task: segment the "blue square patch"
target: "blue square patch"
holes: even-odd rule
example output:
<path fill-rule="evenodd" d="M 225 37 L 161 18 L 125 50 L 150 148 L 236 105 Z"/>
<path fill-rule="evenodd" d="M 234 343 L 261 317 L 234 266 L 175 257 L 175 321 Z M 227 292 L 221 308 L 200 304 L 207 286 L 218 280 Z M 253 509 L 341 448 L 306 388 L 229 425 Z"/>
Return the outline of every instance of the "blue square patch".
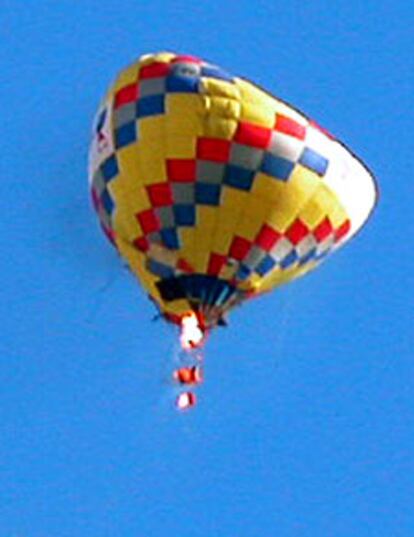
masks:
<path fill-rule="evenodd" d="M 182 204 L 178 204 L 173 206 L 174 218 L 176 226 L 194 226 L 196 221 L 195 206 L 193 205 Z"/>
<path fill-rule="evenodd" d="M 164 94 L 154 95 L 140 98 L 137 102 L 136 115 L 137 118 L 140 118 L 155 115 L 159 115 L 164 114 L 165 110 L 164 99 Z"/>
<path fill-rule="evenodd" d="M 100 197 L 101 198 L 101 202 L 105 210 L 109 215 L 113 213 L 112 212 L 114 208 L 114 203 L 107 189 L 105 189 L 102 193 Z"/>
<path fill-rule="evenodd" d="M 281 268 L 284 269 L 288 268 L 296 262 L 298 258 L 298 253 L 294 250 L 292 250 L 280 263 Z"/>
<path fill-rule="evenodd" d="M 118 149 L 126 146 L 132 143 L 136 140 L 136 125 L 135 120 L 122 126 L 115 131 L 115 135 L 116 147 Z"/>
<path fill-rule="evenodd" d="M 105 181 L 108 182 L 114 178 L 119 172 L 118 164 L 117 163 L 116 157 L 117 156 L 113 155 L 106 160 L 102 163 L 101 168 L 102 175 Z"/>
<path fill-rule="evenodd" d="M 270 176 L 283 181 L 287 181 L 294 168 L 294 163 L 284 158 L 275 156 L 270 153 L 266 153 L 263 161 L 261 167 L 261 171 L 266 174 Z"/>
<path fill-rule="evenodd" d="M 161 237 L 163 242 L 166 247 L 174 250 L 179 249 L 180 246 L 178 237 L 177 232 L 175 228 L 165 228 L 167 229 L 163 229 L 160 231 Z"/>
<path fill-rule="evenodd" d="M 170 93 L 178 92 L 187 93 L 198 93 L 199 89 L 199 78 L 191 76 L 170 75 L 166 80 L 166 91 Z"/>
<path fill-rule="evenodd" d="M 254 179 L 255 172 L 239 166 L 233 165 L 228 165 L 225 170 L 224 183 L 225 184 L 232 187 L 243 190 L 248 191 L 250 190 Z"/>
<path fill-rule="evenodd" d="M 265 275 L 273 269 L 276 264 L 276 260 L 269 255 L 265 256 L 267 257 L 264 257 L 255 270 L 259 275 L 263 276 Z"/>
<path fill-rule="evenodd" d="M 220 201 L 220 185 L 204 183 L 199 182 L 195 186 L 195 199 L 196 203 L 200 204 L 209 205 L 219 205 Z"/>
<path fill-rule="evenodd" d="M 301 164 L 321 176 L 325 175 L 328 165 L 329 161 L 324 157 L 320 154 L 313 150 L 309 148 L 304 148 L 303 152 L 299 160 L 300 164 Z"/>

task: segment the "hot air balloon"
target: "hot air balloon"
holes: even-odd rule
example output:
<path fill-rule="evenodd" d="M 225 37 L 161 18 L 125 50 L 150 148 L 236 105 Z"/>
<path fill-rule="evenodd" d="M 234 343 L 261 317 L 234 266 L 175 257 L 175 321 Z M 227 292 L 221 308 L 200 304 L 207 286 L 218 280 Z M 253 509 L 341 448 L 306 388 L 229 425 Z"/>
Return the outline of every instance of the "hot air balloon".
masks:
<path fill-rule="evenodd" d="M 89 173 L 92 198 L 102 229 L 165 318 L 170 322 L 187 327 L 191 335 L 184 335 L 183 345 L 197 346 L 208 331 L 224 321 L 225 316 L 233 307 L 303 275 L 316 267 L 357 233 L 369 217 L 377 198 L 375 180 L 365 165 L 344 145 L 295 108 L 249 81 L 195 57 L 163 52 L 145 55 L 121 72 L 103 100 L 95 120 L 90 155 Z"/>

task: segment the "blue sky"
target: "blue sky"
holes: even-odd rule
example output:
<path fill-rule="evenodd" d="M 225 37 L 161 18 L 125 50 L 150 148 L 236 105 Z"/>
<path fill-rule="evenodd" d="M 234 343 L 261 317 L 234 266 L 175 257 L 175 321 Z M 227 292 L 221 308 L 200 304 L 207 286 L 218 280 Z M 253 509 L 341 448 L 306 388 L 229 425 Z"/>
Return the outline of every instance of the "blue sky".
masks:
<path fill-rule="evenodd" d="M 0 307 L 0 535 L 6 537 L 162 537 L 173 534 L 182 537 L 350 537 L 411 537 L 414 532 L 412 501 L 414 493 L 413 349 L 412 150 L 412 75 L 414 7 L 403 1 L 228 2 L 94 1 L 1 0 L 0 98 L 2 147 L 0 193 L 1 296 Z M 230 327 L 213 334 L 206 350 L 206 382 L 200 393 L 200 406 L 191 414 L 177 415 L 172 409 L 173 391 L 167 382 L 176 356 L 176 331 L 161 323 L 151 323 L 153 308 L 101 235 L 88 202 L 86 168 L 90 123 L 100 98 L 118 70 L 142 53 L 163 49 L 198 55 L 251 79 L 300 108 L 348 144 L 375 171 L 381 191 L 381 202 L 367 226 L 352 242 L 312 274 L 233 313 Z"/>

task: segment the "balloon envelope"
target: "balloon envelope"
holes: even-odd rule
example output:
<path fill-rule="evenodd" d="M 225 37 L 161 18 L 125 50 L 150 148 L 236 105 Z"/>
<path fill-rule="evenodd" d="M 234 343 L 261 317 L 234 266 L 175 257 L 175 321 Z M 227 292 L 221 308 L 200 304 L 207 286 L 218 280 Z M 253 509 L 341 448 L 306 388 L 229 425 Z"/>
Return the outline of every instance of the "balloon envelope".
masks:
<path fill-rule="evenodd" d="M 300 276 L 314 268 L 352 237 L 362 227 L 375 205 L 377 194 L 374 180 L 368 169 L 342 144 L 296 109 L 248 81 L 200 59 L 171 53 L 158 53 L 143 56 L 120 74 L 102 102 L 95 121 L 90 156 L 90 183 L 93 202 L 103 230 L 165 317 L 177 323 L 192 310 L 209 327 L 216 325 L 233 306 Z"/>

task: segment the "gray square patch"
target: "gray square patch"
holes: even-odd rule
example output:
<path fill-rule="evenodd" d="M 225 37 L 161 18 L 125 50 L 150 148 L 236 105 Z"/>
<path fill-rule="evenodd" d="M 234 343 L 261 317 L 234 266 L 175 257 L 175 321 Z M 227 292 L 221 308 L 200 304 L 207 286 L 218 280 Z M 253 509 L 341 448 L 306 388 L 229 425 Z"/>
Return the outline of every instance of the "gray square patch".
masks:
<path fill-rule="evenodd" d="M 278 262 L 284 259 L 294 248 L 293 244 L 286 238 L 282 237 L 271 250 L 270 253 L 271 257 L 278 261 Z"/>
<path fill-rule="evenodd" d="M 92 184 L 95 189 L 99 195 L 100 197 L 106 187 L 106 184 L 101 171 L 99 168 L 93 175 Z"/>
<path fill-rule="evenodd" d="M 161 207 L 154 210 L 159 219 L 161 223 L 161 227 L 162 229 L 174 227 L 175 225 L 174 219 L 174 215 L 172 207 Z"/>
<path fill-rule="evenodd" d="M 243 260 L 243 264 L 245 265 L 252 270 L 253 270 L 257 267 L 267 254 L 263 249 L 256 245 L 253 245 L 245 259 Z"/>
<path fill-rule="evenodd" d="M 146 236 L 147 239 L 150 244 L 163 244 L 162 237 L 161 239 L 161 234 L 158 232 L 152 232 Z"/>
<path fill-rule="evenodd" d="M 334 237 L 333 233 L 328 236 L 320 243 L 318 244 L 316 252 L 316 255 L 320 255 L 328 251 L 334 244 Z"/>
<path fill-rule="evenodd" d="M 222 184 L 224 175 L 225 168 L 225 164 L 214 162 L 202 160 L 197 160 L 196 167 L 196 180 L 199 182 L 214 184 Z"/>
<path fill-rule="evenodd" d="M 140 81 L 139 86 L 139 98 L 148 96 L 164 94 L 166 90 L 166 85 L 164 76 L 159 78 L 155 78 L 147 79 Z"/>
<path fill-rule="evenodd" d="M 119 108 L 114 111 L 114 127 L 116 128 L 136 120 L 136 101 L 123 106 Z"/>
<path fill-rule="evenodd" d="M 175 204 L 195 204 L 195 193 L 194 184 L 176 183 L 171 183 L 173 195 L 173 199 Z"/>
<path fill-rule="evenodd" d="M 98 212 L 99 216 L 100 219 L 107 228 L 111 228 L 111 217 L 106 211 L 102 205 L 99 208 Z"/>
<path fill-rule="evenodd" d="M 254 148 L 242 144 L 234 143 L 231 146 L 229 163 L 238 166 L 251 170 L 257 170 L 259 167 L 263 158 L 264 151 L 259 149 Z"/>
<path fill-rule="evenodd" d="M 299 257 L 303 257 L 307 255 L 309 253 L 316 247 L 317 243 L 315 239 L 312 235 L 308 235 L 308 236 L 301 240 L 296 246 L 296 250 L 299 256 Z"/>

